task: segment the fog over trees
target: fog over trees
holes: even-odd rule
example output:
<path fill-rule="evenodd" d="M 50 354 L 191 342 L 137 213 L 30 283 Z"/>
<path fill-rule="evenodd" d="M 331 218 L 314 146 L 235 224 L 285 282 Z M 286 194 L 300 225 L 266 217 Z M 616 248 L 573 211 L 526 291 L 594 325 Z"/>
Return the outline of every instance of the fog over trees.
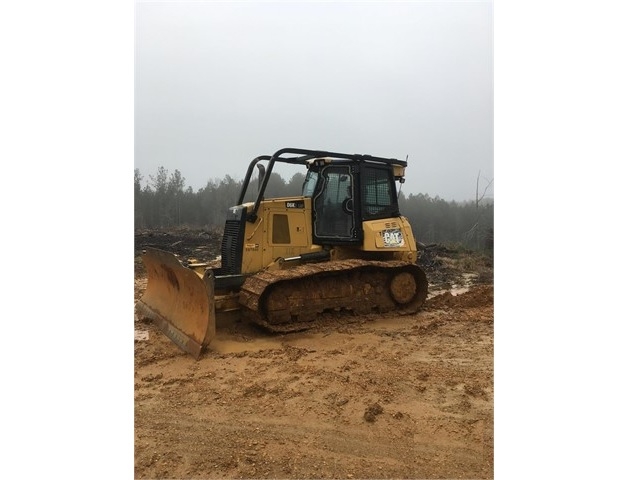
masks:
<path fill-rule="evenodd" d="M 228 175 L 221 179 L 209 180 L 205 186 L 196 192 L 189 186 L 185 186 L 185 180 L 177 169 L 171 173 L 163 167 L 159 167 L 155 175 L 149 175 L 146 180 L 138 168 L 134 169 L 134 225 L 136 229 L 159 229 L 179 227 L 214 228 L 223 227 L 228 209 L 236 203 L 243 183 L 243 179 L 235 179 Z M 406 194 L 402 190 L 398 197 L 401 214 L 407 217 L 411 224 L 417 241 L 427 244 L 437 243 L 454 244 L 477 250 L 493 249 L 493 233 L 494 207 L 492 199 L 485 198 L 485 190 L 492 181 L 478 180 L 477 199 L 465 202 L 446 201 L 438 196 L 432 197 L 426 194 Z M 300 195 L 305 174 L 296 173 L 288 180 L 273 171 L 264 194 L 266 198 Z M 258 182 L 252 180 L 244 201 L 254 201 Z"/>

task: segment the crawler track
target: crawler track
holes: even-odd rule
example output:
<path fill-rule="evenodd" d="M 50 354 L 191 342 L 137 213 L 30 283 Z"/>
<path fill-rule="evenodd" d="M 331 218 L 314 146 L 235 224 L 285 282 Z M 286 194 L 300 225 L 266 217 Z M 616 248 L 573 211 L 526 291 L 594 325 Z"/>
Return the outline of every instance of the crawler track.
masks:
<path fill-rule="evenodd" d="M 382 313 L 397 310 L 403 313 L 413 313 L 419 310 L 427 297 L 428 283 L 424 272 L 418 265 L 401 262 L 371 261 L 355 259 L 302 265 L 288 270 L 264 271 L 248 278 L 241 289 L 239 299 L 246 317 L 272 331 L 287 332 L 308 329 L 314 320 L 327 312 L 339 312 L 361 314 L 376 312 Z"/>

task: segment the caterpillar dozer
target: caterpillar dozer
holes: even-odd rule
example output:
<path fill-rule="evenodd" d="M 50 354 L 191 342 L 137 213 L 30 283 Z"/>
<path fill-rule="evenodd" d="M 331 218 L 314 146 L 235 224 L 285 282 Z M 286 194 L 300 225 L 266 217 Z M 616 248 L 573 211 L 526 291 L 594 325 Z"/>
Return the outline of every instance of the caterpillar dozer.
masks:
<path fill-rule="evenodd" d="M 148 276 L 146 291 L 136 304 L 137 315 L 150 319 L 181 349 L 198 358 L 215 336 L 218 317 L 235 313 L 274 332 L 287 332 L 307 329 L 319 316 L 337 312 L 344 314 L 397 311 L 404 313 L 417 313 L 427 298 L 428 284 L 425 273 L 416 263 L 418 252 L 410 224 L 399 211 L 396 181 L 403 183 L 407 162 L 398 159 L 293 148 L 284 148 L 271 155 L 259 156 L 250 161 L 237 203 L 228 210 L 221 245 L 221 266 L 212 268 L 210 263 L 183 262 L 172 253 L 148 247 L 141 254 Z M 265 199 L 265 191 L 275 163 L 302 165 L 307 169 L 301 196 Z M 259 171 L 255 201 L 244 202 L 255 168 Z"/>

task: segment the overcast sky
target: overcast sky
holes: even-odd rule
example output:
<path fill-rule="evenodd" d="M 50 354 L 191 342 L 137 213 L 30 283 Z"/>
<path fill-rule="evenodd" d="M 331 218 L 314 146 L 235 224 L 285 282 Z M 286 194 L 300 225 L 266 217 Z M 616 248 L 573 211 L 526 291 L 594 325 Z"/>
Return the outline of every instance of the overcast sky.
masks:
<path fill-rule="evenodd" d="M 483 186 L 493 179 L 493 2 L 387 2 L 138 2 L 136 8 L 135 73 L 135 165 L 147 181 L 161 165 L 171 173 L 178 169 L 195 192 L 210 180 L 230 175 L 241 180 L 251 159 L 286 147 L 309 148 L 408 159 L 407 180 L 402 190 L 406 193 L 424 193 L 450 200 L 474 199 L 478 172 Z M 295 170 L 278 172 L 288 178 Z"/>

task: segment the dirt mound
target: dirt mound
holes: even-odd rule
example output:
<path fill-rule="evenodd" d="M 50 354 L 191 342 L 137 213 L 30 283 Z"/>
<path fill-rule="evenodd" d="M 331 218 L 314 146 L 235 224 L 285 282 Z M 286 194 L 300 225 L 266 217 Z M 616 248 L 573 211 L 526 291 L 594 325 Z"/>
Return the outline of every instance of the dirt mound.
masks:
<path fill-rule="evenodd" d="M 473 308 L 493 305 L 493 285 L 481 285 L 472 287 L 464 293 L 457 295 L 453 295 L 450 291 L 436 296 L 428 300 L 425 305 L 425 309 L 439 309 L 447 307 L 452 308 L 456 307 L 463 308 Z"/>

